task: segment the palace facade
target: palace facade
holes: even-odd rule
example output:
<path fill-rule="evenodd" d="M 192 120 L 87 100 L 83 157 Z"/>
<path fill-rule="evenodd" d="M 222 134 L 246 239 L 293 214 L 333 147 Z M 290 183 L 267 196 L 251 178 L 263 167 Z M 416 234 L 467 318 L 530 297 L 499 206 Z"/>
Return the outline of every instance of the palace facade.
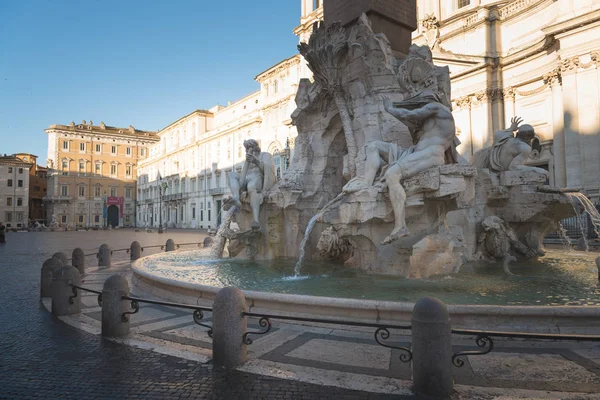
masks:
<path fill-rule="evenodd" d="M 97 126 L 83 120 L 82 124 L 52 125 L 45 130 L 48 136 L 47 183 L 47 193 L 44 199 L 48 224 L 57 224 L 62 227 L 82 228 L 97 227 L 123 227 L 135 225 L 137 166 L 138 162 L 148 157 L 148 148 L 159 140 L 155 132 L 141 131 L 133 127 L 123 128 L 107 126 L 102 122 Z"/>
<path fill-rule="evenodd" d="M 595 0 L 417 0 L 420 25 L 412 40 L 419 45 L 427 44 L 432 50 L 435 64 L 448 65 L 451 71 L 453 111 L 461 144 L 459 150 L 468 160 L 477 151 L 492 144 L 492 133 L 509 126 L 512 116 L 522 117 L 525 123 L 532 124 L 543 145 L 542 151 L 530 157 L 529 164 L 549 170 L 551 185 L 580 189 L 597 203 L 600 198 L 600 2 Z"/>

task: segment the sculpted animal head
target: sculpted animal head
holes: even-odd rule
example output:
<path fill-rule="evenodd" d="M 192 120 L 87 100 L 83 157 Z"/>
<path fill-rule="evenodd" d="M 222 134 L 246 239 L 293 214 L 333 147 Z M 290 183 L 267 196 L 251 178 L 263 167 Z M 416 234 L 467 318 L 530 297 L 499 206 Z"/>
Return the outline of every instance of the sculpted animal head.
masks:
<path fill-rule="evenodd" d="M 350 245 L 346 239 L 340 238 L 338 232 L 334 227 L 330 226 L 322 232 L 317 245 L 317 249 L 322 257 L 333 259 L 338 258 L 342 254 L 350 250 Z"/>
<path fill-rule="evenodd" d="M 492 216 L 486 217 L 482 222 L 482 226 L 486 232 L 491 232 L 504 230 L 505 229 L 504 222 L 500 217 L 493 215 Z"/>

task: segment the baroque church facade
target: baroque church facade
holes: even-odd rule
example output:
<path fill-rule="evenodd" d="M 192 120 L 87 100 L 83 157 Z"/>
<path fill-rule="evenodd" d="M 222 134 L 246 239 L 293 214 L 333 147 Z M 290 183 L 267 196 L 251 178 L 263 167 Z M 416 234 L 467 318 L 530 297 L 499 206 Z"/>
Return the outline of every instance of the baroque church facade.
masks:
<path fill-rule="evenodd" d="M 580 189 L 596 203 L 600 197 L 600 1 L 593 0 L 417 0 L 418 29 L 413 33 L 413 43 L 431 47 L 435 65 L 449 66 L 451 72 L 453 113 L 460 141 L 459 152 L 469 161 L 477 151 L 493 144 L 493 132 L 509 127 L 512 116 L 519 116 L 534 127 L 543 149 L 533 154 L 528 163 L 548 170 L 550 185 Z M 263 150 L 273 153 L 279 177 L 286 168 L 293 152 L 296 130 L 289 117 L 295 108 L 294 98 L 299 80 L 311 75 L 301 55 L 295 55 L 255 76 L 261 89 L 230 104 L 192 112 L 158 132 L 159 142 L 151 146 L 148 158 L 138 164 L 138 189 L 137 227 L 156 227 L 162 222 L 163 226 L 185 228 L 214 228 L 220 224 L 220 210 L 223 199 L 229 195 L 227 171 L 241 170 L 245 157 L 242 141 L 251 137 L 259 141 Z M 301 41 L 307 41 L 315 24 L 323 19 L 323 6 L 320 0 L 301 0 L 301 23 L 294 31 Z"/>

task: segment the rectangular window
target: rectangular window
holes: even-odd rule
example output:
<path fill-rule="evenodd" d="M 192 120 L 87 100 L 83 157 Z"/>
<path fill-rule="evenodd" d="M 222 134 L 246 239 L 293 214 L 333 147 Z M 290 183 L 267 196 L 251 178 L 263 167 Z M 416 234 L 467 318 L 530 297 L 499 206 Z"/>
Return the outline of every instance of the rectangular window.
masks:
<path fill-rule="evenodd" d="M 117 197 L 117 188 L 115 187 L 111 187 L 110 190 L 110 196 L 113 197 Z"/>
<path fill-rule="evenodd" d="M 94 192 L 95 197 L 100 197 L 101 195 L 101 186 L 95 186 L 95 194 Z"/>
<path fill-rule="evenodd" d="M 84 197 L 85 195 L 85 186 L 81 185 L 78 188 L 78 192 L 80 197 Z"/>
<path fill-rule="evenodd" d="M 195 219 L 196 217 L 196 208 L 194 207 L 192 207 L 192 219 Z"/>
<path fill-rule="evenodd" d="M 95 174 L 97 175 L 101 175 L 101 170 L 102 164 L 100 163 L 96 163 L 95 166 Z"/>
<path fill-rule="evenodd" d="M 113 146 L 115 145 L 111 146 L 111 154 L 116 155 L 117 151 L 117 146 Z"/>
<path fill-rule="evenodd" d="M 67 223 L 67 217 L 66 215 L 62 215 L 61 218 L 61 222 L 63 223 Z"/>
<path fill-rule="evenodd" d="M 127 147 L 126 150 L 126 154 L 127 156 L 131 156 L 132 151 L 131 148 L 132 147 Z"/>
<path fill-rule="evenodd" d="M 23 168 L 19 168 L 18 171 L 19 174 L 22 174 L 23 172 Z"/>
<path fill-rule="evenodd" d="M 200 211 L 200 220 L 203 221 L 204 221 L 204 213 L 202 209 Z"/>
<path fill-rule="evenodd" d="M 116 176 L 117 174 L 117 165 L 113 164 L 111 166 L 111 174 L 112 176 Z"/>
<path fill-rule="evenodd" d="M 80 144 L 79 148 L 80 152 L 85 152 L 85 143 L 80 143 Z"/>
<path fill-rule="evenodd" d="M 12 222 L 12 212 L 6 212 L 5 214 L 5 218 L 6 222 Z"/>
<path fill-rule="evenodd" d="M 68 151 L 69 149 L 69 142 L 65 140 L 64 142 L 63 140 L 63 145 L 62 147 L 64 151 Z"/>
<path fill-rule="evenodd" d="M 7 181 L 7 185 L 8 187 L 12 187 L 13 185 L 13 181 L 12 179 L 8 179 Z"/>
<path fill-rule="evenodd" d="M 127 177 L 131 177 L 132 175 L 132 166 L 130 165 L 126 165 L 126 175 Z"/>
<path fill-rule="evenodd" d="M 62 185 L 61 188 L 61 196 L 68 196 L 68 185 Z"/>
<path fill-rule="evenodd" d="M 101 144 L 96 144 L 95 147 L 95 152 L 97 153 L 101 153 Z"/>
<path fill-rule="evenodd" d="M 208 213 L 208 220 L 210 223 L 211 217 L 211 211 L 209 208 Z"/>
<path fill-rule="evenodd" d="M 459 8 L 459 9 L 470 5 L 470 0 L 457 0 L 457 8 Z"/>
<path fill-rule="evenodd" d="M 130 217 L 131 216 L 127 215 L 125 217 L 125 222 L 128 223 L 130 222 Z"/>
<path fill-rule="evenodd" d="M 125 189 L 125 197 L 128 198 L 132 198 L 132 188 L 128 188 L 130 187 L 126 188 Z"/>
<path fill-rule="evenodd" d="M 63 160 L 62 163 L 61 167 L 62 171 L 62 175 L 68 175 L 69 163 L 67 160 Z"/>
<path fill-rule="evenodd" d="M 146 148 L 141 148 L 140 151 L 140 155 L 143 157 L 147 156 L 146 155 Z"/>
<path fill-rule="evenodd" d="M 100 221 L 100 217 L 99 215 L 95 215 L 94 217 L 94 221 L 95 223 L 99 223 Z"/>
<path fill-rule="evenodd" d="M 79 224 L 83 224 L 84 222 L 84 215 L 79 215 L 78 218 L 78 222 Z"/>
<path fill-rule="evenodd" d="M 11 197 L 7 197 L 6 205 L 8 206 L 12 206 L 13 198 Z"/>
<path fill-rule="evenodd" d="M 23 198 L 19 198 L 21 197 L 17 198 L 17 206 L 23 206 Z"/>
<path fill-rule="evenodd" d="M 18 187 L 23 187 L 23 180 L 18 180 Z"/>
<path fill-rule="evenodd" d="M 80 176 L 81 174 L 85 174 L 85 168 L 86 164 L 85 161 L 80 161 L 79 164 L 79 172 Z"/>
<path fill-rule="evenodd" d="M 13 172 L 13 168 L 12 167 L 8 167 L 8 173 L 12 173 Z"/>
<path fill-rule="evenodd" d="M 17 212 L 16 215 L 16 221 L 19 222 L 23 222 L 24 218 L 24 213 L 22 212 Z"/>

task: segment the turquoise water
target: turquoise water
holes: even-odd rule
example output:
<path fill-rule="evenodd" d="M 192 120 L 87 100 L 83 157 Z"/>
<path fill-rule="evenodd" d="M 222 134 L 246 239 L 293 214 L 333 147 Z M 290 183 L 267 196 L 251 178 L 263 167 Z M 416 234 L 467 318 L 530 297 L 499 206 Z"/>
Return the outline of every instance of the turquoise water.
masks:
<path fill-rule="evenodd" d="M 464 265 L 459 273 L 453 276 L 416 280 L 374 275 L 336 265 L 307 262 L 303 268 L 303 277 L 293 278 L 295 260 L 281 260 L 259 263 L 235 260 L 208 260 L 202 251 L 175 253 L 166 253 L 158 257 L 145 260 L 143 268 L 154 274 L 178 280 L 219 287 L 234 286 L 247 290 L 344 298 L 413 302 L 424 296 L 434 296 L 449 304 L 510 305 L 600 305 L 600 285 L 597 278 L 597 271 L 594 260 L 599 254 L 550 250 L 546 256 L 537 261 L 511 264 L 511 270 L 516 276 L 504 275 L 501 264 L 472 263 Z"/>

